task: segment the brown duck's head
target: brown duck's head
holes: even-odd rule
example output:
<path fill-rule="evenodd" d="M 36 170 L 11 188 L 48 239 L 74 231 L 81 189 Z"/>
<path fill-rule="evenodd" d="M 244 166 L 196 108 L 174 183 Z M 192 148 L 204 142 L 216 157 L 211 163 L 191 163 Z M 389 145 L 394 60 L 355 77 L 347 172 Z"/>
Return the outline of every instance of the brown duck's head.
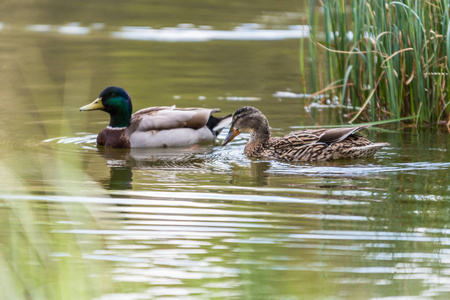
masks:
<path fill-rule="evenodd" d="M 255 108 L 250 106 L 246 106 L 238 109 L 233 115 L 230 130 L 223 142 L 221 146 L 224 146 L 231 141 L 238 135 L 242 132 L 247 132 L 251 134 L 253 139 L 256 135 L 256 137 L 262 139 L 269 138 L 270 136 L 269 124 L 267 119 L 262 112 Z"/>

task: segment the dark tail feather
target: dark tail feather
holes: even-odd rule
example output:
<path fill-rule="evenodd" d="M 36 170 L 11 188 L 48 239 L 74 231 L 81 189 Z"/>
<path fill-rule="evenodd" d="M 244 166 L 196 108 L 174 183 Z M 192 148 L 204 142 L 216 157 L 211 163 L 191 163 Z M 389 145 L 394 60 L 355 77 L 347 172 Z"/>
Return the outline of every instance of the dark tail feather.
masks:
<path fill-rule="evenodd" d="M 221 131 L 223 129 L 229 125 L 231 122 L 232 116 L 231 114 L 224 117 L 215 117 L 211 115 L 206 125 L 211 131 L 214 135 L 215 136 L 217 136 Z"/>
<path fill-rule="evenodd" d="M 357 147 L 352 147 L 351 150 L 356 153 L 359 153 L 358 157 L 365 157 L 374 155 L 378 150 L 382 148 L 391 145 L 388 143 L 374 143 L 365 146 Z"/>

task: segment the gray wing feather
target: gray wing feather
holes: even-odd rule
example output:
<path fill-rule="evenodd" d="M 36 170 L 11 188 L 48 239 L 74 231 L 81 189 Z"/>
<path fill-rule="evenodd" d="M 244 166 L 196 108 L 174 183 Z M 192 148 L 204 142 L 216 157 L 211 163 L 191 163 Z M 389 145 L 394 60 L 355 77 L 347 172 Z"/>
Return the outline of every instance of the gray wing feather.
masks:
<path fill-rule="evenodd" d="M 139 111 L 133 115 L 132 123 L 135 123 L 135 129 L 140 131 L 163 130 L 181 128 L 188 128 L 199 129 L 206 125 L 211 114 L 218 110 L 214 109 L 193 108 L 181 109 L 171 107 L 166 107 L 157 110 L 151 109 L 144 109 Z"/>

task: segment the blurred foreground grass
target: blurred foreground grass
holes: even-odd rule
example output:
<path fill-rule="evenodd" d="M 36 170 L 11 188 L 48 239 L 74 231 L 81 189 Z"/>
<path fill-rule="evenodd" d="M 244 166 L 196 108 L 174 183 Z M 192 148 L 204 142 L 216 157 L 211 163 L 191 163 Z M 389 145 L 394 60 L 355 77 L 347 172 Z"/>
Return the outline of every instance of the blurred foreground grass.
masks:
<path fill-rule="evenodd" d="M 4 71 L 0 77 L 7 87 L 1 97 L 7 101 L 3 108 L 0 135 L 2 137 L 0 167 L 0 250 L 0 299 L 91 299 L 101 296 L 114 290 L 111 278 L 107 274 L 107 264 L 105 260 L 90 258 L 85 255 L 105 247 L 102 235 L 90 235 L 66 234 L 67 230 L 100 229 L 108 223 L 100 205 L 84 203 L 82 197 L 103 197 L 108 196 L 99 185 L 90 180 L 83 170 L 83 163 L 77 151 L 69 152 L 47 146 L 36 146 L 48 137 L 73 135 L 68 116 L 53 117 L 62 112 L 51 109 L 56 106 L 64 108 L 63 114 L 73 114 L 73 102 L 70 95 L 80 95 L 88 100 L 89 76 L 83 72 L 83 65 L 73 66 L 66 75 L 66 85 L 58 86 L 53 82 L 41 53 L 37 47 L 27 47 L 15 53 L 15 58 L 3 66 Z M 62 124 L 52 124 L 54 119 L 65 120 Z M 64 90 L 64 96 L 60 96 L 60 90 Z M 17 120 L 28 120 L 19 124 Z M 30 147 L 34 147 L 35 151 L 30 151 Z M 59 197 L 60 201 L 55 201 L 55 197 Z"/>

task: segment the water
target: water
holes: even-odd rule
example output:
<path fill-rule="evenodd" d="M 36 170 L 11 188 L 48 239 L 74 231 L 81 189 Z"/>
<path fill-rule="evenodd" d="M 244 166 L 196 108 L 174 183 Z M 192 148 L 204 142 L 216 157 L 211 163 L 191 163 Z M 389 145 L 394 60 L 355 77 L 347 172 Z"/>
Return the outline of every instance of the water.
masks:
<path fill-rule="evenodd" d="M 219 145 L 226 132 L 221 133 L 216 143 L 173 149 L 103 150 L 95 146 L 95 136 L 109 121 L 103 112 L 79 113 L 78 108 L 92 101 L 104 87 L 113 84 L 126 88 L 131 94 L 135 110 L 155 105 L 219 107 L 225 115 L 246 104 L 261 108 L 269 119 L 274 135 L 282 135 L 304 126 L 339 122 L 326 108 L 315 113 L 314 122 L 304 108 L 306 98 L 291 98 L 291 94 L 314 93 L 302 90 L 298 64 L 299 38 L 270 39 L 264 30 L 278 30 L 277 34 L 299 34 L 294 27 L 302 23 L 302 2 L 276 3 L 272 1 L 184 2 L 131 1 L 115 5 L 102 1 L 83 3 L 32 2 L 19 7 L 13 0 L 0 4 L 0 79 L 2 83 L 0 125 L 0 299 L 447 299 L 450 294 L 449 168 L 448 135 L 444 129 L 418 129 L 396 126 L 367 130 L 365 134 L 374 141 L 391 143 L 373 158 L 317 163 L 290 163 L 247 158 L 242 151 L 249 136 L 242 134 L 224 148 Z M 136 32 L 176 37 L 183 40 L 162 41 L 132 38 Z M 206 32 L 211 37 L 226 33 L 229 39 L 195 38 Z M 133 32 L 129 39 L 116 36 L 117 32 Z"/>

